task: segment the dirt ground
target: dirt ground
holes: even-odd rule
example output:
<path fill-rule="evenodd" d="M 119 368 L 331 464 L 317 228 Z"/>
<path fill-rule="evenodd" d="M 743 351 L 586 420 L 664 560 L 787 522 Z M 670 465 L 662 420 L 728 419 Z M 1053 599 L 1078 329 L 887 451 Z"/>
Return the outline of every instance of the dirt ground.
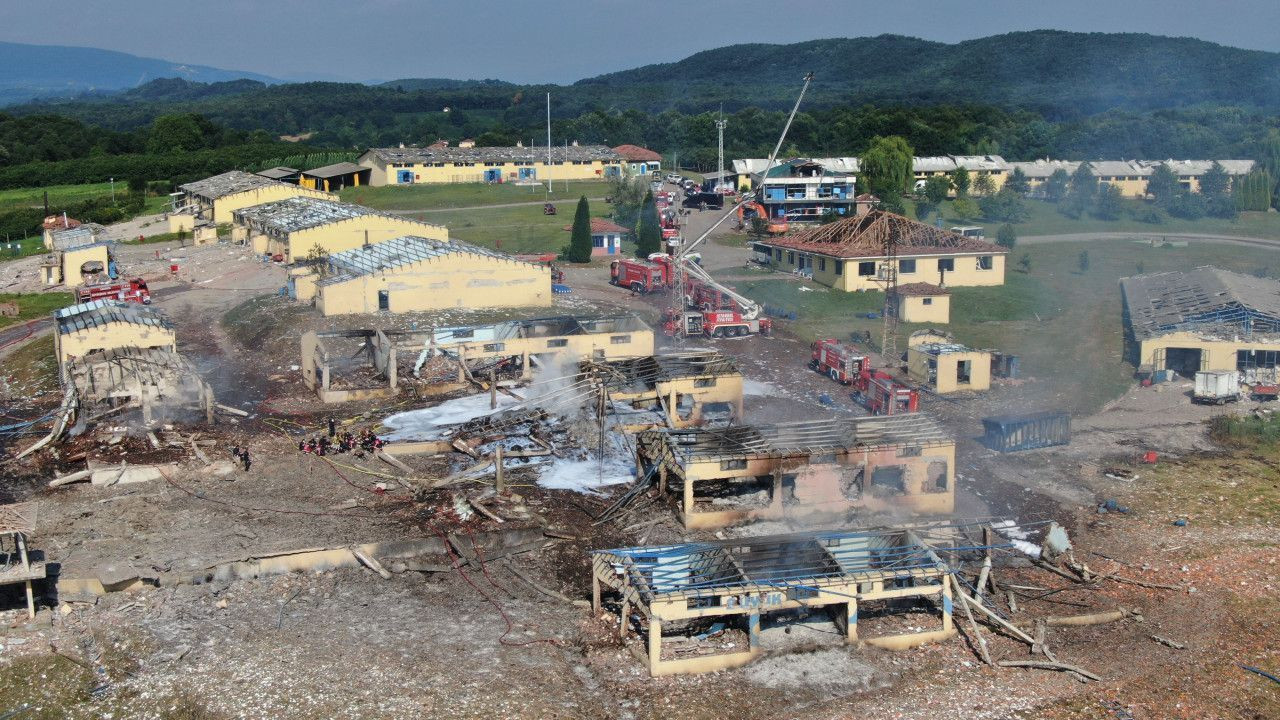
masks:
<path fill-rule="evenodd" d="M 842 644 L 825 618 L 801 618 L 764 629 L 766 657 L 740 670 L 652 679 L 634 653 L 639 639 L 618 640 L 617 612 L 591 615 L 588 553 L 591 549 L 709 539 L 715 534 L 683 532 L 663 498 L 616 522 L 592 523 L 625 485 L 590 493 L 542 488 L 524 470 L 513 473 L 509 498 L 484 501 L 508 520 L 500 525 L 467 506 L 481 488 L 422 495 L 401 486 L 398 470 L 376 459 L 299 454 L 298 439 L 319 433 L 328 415 L 357 428 L 436 399 L 324 407 L 305 392 L 297 368 L 297 339 L 305 329 L 368 326 L 370 318 L 320 319 L 275 294 L 284 273 L 226 245 L 187 248 L 122 245 L 125 271 L 151 280 L 156 305 L 175 318 L 181 350 L 204 370 L 221 402 L 251 413 L 211 428 L 174 427 L 208 439 L 213 472 L 183 448 L 156 451 L 135 434 L 112 446 L 95 434 L 5 467 L 0 501 L 39 501 L 41 520 L 31 544 L 58 565 L 61 579 L 140 578 L 132 589 L 98 596 L 46 586 L 38 619 L 28 622 L 20 593 L 0 587 L 0 714 L 26 706 L 17 717 L 221 718 L 436 717 L 637 718 L 849 718 L 1263 718 L 1280 716 L 1280 686 L 1239 666 L 1280 667 L 1280 551 L 1276 544 L 1276 458 L 1224 450 L 1208 439 L 1205 422 L 1219 411 L 1192 405 L 1180 384 L 1133 389 L 1093 417 L 1075 419 L 1071 445 L 1003 456 L 979 446 L 980 417 L 1019 405 L 1022 386 L 1004 382 L 983 395 L 923 402 L 957 438 L 957 518 L 1013 518 L 1026 526 L 1054 519 L 1069 531 L 1078 558 L 1093 570 L 1171 589 L 1111 580 L 1073 584 L 1007 552 L 998 556 L 995 573 L 1002 585 L 1045 588 L 1020 599 L 1012 621 L 1124 608 L 1139 614 L 1109 625 L 1051 628 L 1047 640 L 1059 658 L 1102 677 L 1086 684 L 1065 673 L 985 666 L 967 635 L 902 653 Z M 717 341 L 749 378 L 747 417 L 764 423 L 862 411 L 841 387 L 805 369 L 806 343 L 781 331 L 773 337 Z M 218 573 L 240 561 L 305 550 L 401 541 L 437 543 L 432 570 L 414 571 L 384 559 L 389 578 L 361 566 L 231 578 Z M 54 474 L 78 467 L 77 453 L 138 462 L 175 459 L 161 481 L 128 485 L 45 487 Z M 557 298 L 557 312 L 582 313 L 632 309 L 655 321 L 660 302 L 608 287 L 606 269 L 570 268 L 573 295 Z M 741 250 L 710 242 L 702 248 L 706 265 L 725 269 L 746 262 Z M 983 629 L 995 659 L 1028 659 L 1025 644 Z M 32 279 L 31 258 L 0 266 L 0 282 L 23 288 Z M 802 530 L 781 522 L 721 532 L 721 536 Z M 248 472 L 227 464 L 232 446 L 250 447 L 254 461 Z M 537 548 L 500 557 L 501 549 L 532 532 Z M 449 533 L 473 555 L 461 569 L 448 541 Z M 8 398 L 5 406 L 52 403 L 56 398 Z M 449 468 L 413 462 L 414 471 L 437 477 Z M 710 223 L 710 213 L 694 213 L 691 232 Z M 1148 449 L 1160 455 L 1155 466 L 1137 462 Z M 23 437 L 5 447 L 6 455 L 35 438 Z M 428 318 L 399 317 L 401 328 Z M 482 312 L 450 319 L 481 322 Z"/>

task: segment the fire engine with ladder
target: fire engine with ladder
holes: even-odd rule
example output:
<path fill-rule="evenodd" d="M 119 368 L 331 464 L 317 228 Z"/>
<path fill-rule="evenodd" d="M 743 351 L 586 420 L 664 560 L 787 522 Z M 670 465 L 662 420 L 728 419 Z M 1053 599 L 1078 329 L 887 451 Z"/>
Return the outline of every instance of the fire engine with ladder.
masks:
<path fill-rule="evenodd" d="M 680 246 L 672 255 L 653 255 L 647 261 L 619 260 L 611 264 L 611 283 L 643 294 L 671 289 L 671 304 L 663 311 L 664 330 L 668 335 L 682 337 L 737 337 L 753 334 L 771 334 L 772 321 L 764 315 L 761 305 L 715 280 L 693 259 L 697 256 L 693 251 L 729 218 L 735 216 L 742 205 L 753 198 L 748 194 L 694 241 Z M 765 167 L 765 175 L 774 164 L 813 77 L 811 72 L 805 76 L 802 88 Z"/>

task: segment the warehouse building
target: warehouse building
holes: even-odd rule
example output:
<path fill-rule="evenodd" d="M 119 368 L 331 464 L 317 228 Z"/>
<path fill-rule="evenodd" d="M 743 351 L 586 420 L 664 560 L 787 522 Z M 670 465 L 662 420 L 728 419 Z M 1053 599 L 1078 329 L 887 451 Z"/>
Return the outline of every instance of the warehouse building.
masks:
<path fill-rule="evenodd" d="M 175 208 L 169 215 L 169 232 L 195 232 L 198 226 L 226 224 L 233 222 L 233 213 L 242 208 L 294 197 L 333 198 L 327 193 L 243 171 L 234 170 L 195 182 L 179 186 L 180 193 L 175 194 Z"/>
<path fill-rule="evenodd" d="M 176 350 L 176 333 L 170 320 L 159 310 L 151 306 L 112 300 L 100 300 L 59 309 L 53 313 L 57 328 L 55 335 L 55 353 L 64 376 L 68 361 L 74 358 L 82 358 L 93 352 L 122 348 L 156 348 L 171 351 Z"/>
<path fill-rule="evenodd" d="M 295 296 L 300 300 L 314 299 L 317 309 L 326 316 L 384 311 L 404 312 L 464 308 L 500 308 L 551 305 L 551 279 L 549 267 L 521 261 L 505 254 L 456 241 L 438 240 L 415 236 L 402 236 L 387 241 L 362 246 L 330 255 L 323 276 L 315 279 L 312 289 L 305 288 L 305 282 L 316 277 L 294 277 Z"/>
<path fill-rule="evenodd" d="M 293 197 L 286 199 L 239 209 L 234 214 L 233 240 L 250 244 L 255 253 L 279 256 L 284 263 L 296 263 L 317 248 L 328 255 L 405 236 L 417 236 L 444 241 L 448 239 L 447 228 L 417 221 L 358 205 L 313 197 Z"/>
<path fill-rule="evenodd" d="M 619 154 L 607 146 L 591 145 L 575 145 L 552 147 L 549 154 L 547 147 L 453 147 L 438 145 L 425 148 L 371 148 L 358 158 L 357 164 L 369 170 L 368 184 L 374 186 L 424 184 L 533 182 L 553 180 L 596 180 L 619 176 L 627 164 Z"/>
<path fill-rule="evenodd" d="M 955 442 L 934 419 L 917 414 L 818 420 L 754 426 L 743 425 L 714 429 L 699 428 L 644 431 L 636 436 L 637 470 L 642 475 L 656 475 L 659 490 L 680 493 L 680 516 L 686 530 L 716 528 L 743 522 L 827 514 L 836 515 L 859 509 L 870 511 L 904 511 L 927 514 L 951 513 L 954 507 Z"/>
<path fill-rule="evenodd" d="M 897 278 L 903 284 L 927 282 L 946 287 L 1004 285 L 1006 248 L 986 241 L 967 237 L 885 211 L 872 210 L 864 215 L 851 217 L 790 235 L 758 241 L 755 245 L 759 257 L 775 270 L 809 276 L 816 282 L 839 290 L 852 291 L 883 289 L 888 274 L 885 244 L 891 241 L 896 247 Z"/>
<path fill-rule="evenodd" d="M 1121 280 L 1126 327 L 1126 349 L 1128 357 L 1142 373 L 1170 370 L 1184 377 L 1193 377 L 1197 371 L 1241 371 L 1248 379 L 1274 376 L 1280 357 L 1280 282 L 1206 266 L 1183 272 L 1167 272 L 1128 277 Z"/>
<path fill-rule="evenodd" d="M 302 171 L 299 175 L 299 185 L 306 188 L 331 192 L 336 192 L 348 187 L 357 187 L 368 184 L 371 169 L 349 162 L 341 162 L 306 171 Z"/>

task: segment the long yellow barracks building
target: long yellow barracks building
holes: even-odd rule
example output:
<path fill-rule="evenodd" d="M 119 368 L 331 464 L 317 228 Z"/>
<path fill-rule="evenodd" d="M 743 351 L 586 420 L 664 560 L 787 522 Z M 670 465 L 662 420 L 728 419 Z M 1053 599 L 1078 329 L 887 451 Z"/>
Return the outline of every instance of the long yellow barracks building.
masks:
<path fill-rule="evenodd" d="M 308 197 L 296 197 L 237 210 L 234 214 L 233 240 L 249 243 L 257 254 L 280 255 L 285 263 L 293 263 L 304 258 L 316 247 L 328 255 L 409 235 L 420 236 L 436 240 L 448 240 L 448 230 L 443 226 L 430 224 L 352 204 Z"/>
<path fill-rule="evenodd" d="M 464 308 L 550 306 L 552 293 L 550 270 L 544 266 L 521 261 L 509 255 L 457 241 L 443 241 L 408 235 L 330 255 L 326 276 L 315 281 L 313 290 L 306 288 L 302 277 L 295 280 L 298 300 L 305 300 L 313 293 L 317 308 L 326 316 L 384 311 L 401 312 Z"/>
<path fill-rule="evenodd" d="M 358 158 L 357 164 L 370 170 L 368 184 L 372 186 L 423 184 L 533 182 L 551 180 L 592 180 L 619 176 L 626 165 L 624 158 L 609 147 L 600 145 L 572 145 L 551 148 L 549 164 L 547 147 L 454 147 L 438 144 L 424 148 L 371 148 Z"/>

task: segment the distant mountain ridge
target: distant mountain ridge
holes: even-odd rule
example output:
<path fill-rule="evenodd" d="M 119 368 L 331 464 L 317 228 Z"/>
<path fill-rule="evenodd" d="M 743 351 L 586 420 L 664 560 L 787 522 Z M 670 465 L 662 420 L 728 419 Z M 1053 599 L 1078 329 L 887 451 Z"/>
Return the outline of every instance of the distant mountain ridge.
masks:
<path fill-rule="evenodd" d="M 651 65 L 581 80 L 574 87 L 604 86 L 611 87 L 644 86 L 656 93 L 687 93 L 689 88 L 718 84 L 740 97 L 748 88 L 782 84 L 797 87 L 804 72 L 815 71 L 815 102 L 842 97 L 854 102 L 937 103 L 980 103 L 1058 112 L 1074 109 L 1084 115 L 1116 108 L 1143 110 L 1209 103 L 1280 108 L 1280 53 L 1238 49 L 1201 40 L 1130 33 L 1080 33 L 1050 30 L 1011 33 L 949 44 L 896 35 L 816 40 L 784 45 L 743 44 L 702 51 L 677 62 Z"/>
<path fill-rule="evenodd" d="M 216 83 L 246 79 L 268 84 L 280 82 L 274 78 L 256 73 L 180 63 L 94 48 L 0 42 L 0 104 L 22 102 L 36 98 L 63 99 L 96 92 L 111 93 L 136 87 L 160 78 L 178 78 L 205 83 Z"/>

